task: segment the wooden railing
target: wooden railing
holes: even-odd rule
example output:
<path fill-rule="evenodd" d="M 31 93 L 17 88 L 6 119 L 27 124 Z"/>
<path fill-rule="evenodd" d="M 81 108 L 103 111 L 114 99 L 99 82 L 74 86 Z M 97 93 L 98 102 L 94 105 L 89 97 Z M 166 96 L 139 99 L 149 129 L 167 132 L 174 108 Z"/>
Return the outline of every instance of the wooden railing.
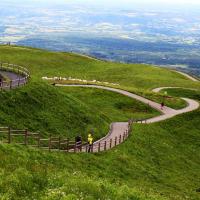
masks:
<path fill-rule="evenodd" d="M 21 86 L 21 85 L 25 85 L 28 81 L 30 77 L 30 73 L 29 72 L 26 68 L 21 66 L 8 63 L 1 63 L 0 61 L 0 71 L 5 71 L 12 72 L 18 75 L 19 75 L 16 79 L 12 80 L 4 80 L 6 81 L 1 80 L 0 83 L 0 89 L 10 89 Z"/>
<path fill-rule="evenodd" d="M 88 143 L 80 142 L 75 142 L 75 140 L 71 140 L 67 138 L 55 137 L 50 136 L 49 138 L 42 138 L 40 133 L 33 133 L 28 131 L 27 129 L 23 130 L 14 130 L 8 127 L 0 127 L 0 141 L 3 143 L 25 145 L 42 149 L 50 151 L 71 152 L 77 153 L 80 152 L 88 152 L 89 148 L 89 144 Z M 130 120 L 128 124 L 127 130 L 123 133 L 121 133 L 118 137 L 114 137 L 114 138 L 109 134 L 104 138 L 96 142 L 94 142 L 94 144 L 90 146 L 91 150 L 90 152 L 98 152 L 105 151 L 114 147 L 122 143 L 127 139 L 130 134 L 132 130 L 132 128 L 133 120 Z"/>

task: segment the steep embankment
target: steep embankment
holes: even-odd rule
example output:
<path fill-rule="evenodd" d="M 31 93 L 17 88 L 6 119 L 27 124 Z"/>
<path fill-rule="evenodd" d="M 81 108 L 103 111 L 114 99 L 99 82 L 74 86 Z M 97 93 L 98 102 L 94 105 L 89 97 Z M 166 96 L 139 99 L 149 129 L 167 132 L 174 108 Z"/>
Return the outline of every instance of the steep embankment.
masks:
<path fill-rule="evenodd" d="M 9 126 L 13 128 L 27 128 L 33 131 L 40 131 L 43 136 L 51 134 L 57 135 L 61 135 L 67 137 L 74 137 L 78 133 L 84 132 L 83 135 L 85 136 L 87 132 L 94 126 L 98 138 L 102 136 L 100 130 L 104 132 L 108 131 L 109 124 L 109 120 L 104 116 L 100 113 L 93 113 L 90 107 L 85 104 L 77 99 L 69 96 L 71 95 L 64 94 L 60 92 L 54 88 L 43 83 L 31 83 L 24 87 L 16 89 L 9 92 L 1 92 L 0 95 L 1 102 L 0 107 L 0 124 L 5 126 Z"/>

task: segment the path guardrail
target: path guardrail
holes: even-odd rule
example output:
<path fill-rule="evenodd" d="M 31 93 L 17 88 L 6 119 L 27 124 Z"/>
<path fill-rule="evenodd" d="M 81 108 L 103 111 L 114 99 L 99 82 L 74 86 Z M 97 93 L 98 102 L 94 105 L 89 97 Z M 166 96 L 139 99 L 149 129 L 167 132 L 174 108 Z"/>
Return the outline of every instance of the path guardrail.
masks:
<path fill-rule="evenodd" d="M 133 120 L 129 120 L 127 130 L 119 135 L 120 136 L 112 137 L 108 136 L 96 142 L 92 145 L 91 146 L 88 143 L 84 142 L 77 142 L 74 140 L 70 140 L 69 138 L 55 137 L 51 136 L 48 138 L 42 138 L 40 133 L 33 133 L 29 131 L 27 130 L 29 129 L 20 130 L 16 130 L 12 129 L 9 127 L 0 127 L 0 141 L 3 143 L 23 145 L 27 146 L 36 147 L 44 150 L 48 150 L 49 152 L 53 151 L 64 152 L 78 153 L 83 152 L 88 152 L 90 146 L 90 153 L 91 152 L 92 153 L 104 151 L 108 150 L 122 143 L 127 139 L 130 134 L 132 130 L 132 128 Z"/>
<path fill-rule="evenodd" d="M 17 65 L 8 63 L 4 63 L 0 62 L 0 71 L 5 71 L 12 72 L 18 75 L 18 77 L 12 80 L 1 80 L 0 83 L 0 88 L 1 90 L 6 89 L 10 89 L 18 87 L 22 85 L 28 84 L 27 83 L 30 77 L 30 73 L 27 68 Z"/>

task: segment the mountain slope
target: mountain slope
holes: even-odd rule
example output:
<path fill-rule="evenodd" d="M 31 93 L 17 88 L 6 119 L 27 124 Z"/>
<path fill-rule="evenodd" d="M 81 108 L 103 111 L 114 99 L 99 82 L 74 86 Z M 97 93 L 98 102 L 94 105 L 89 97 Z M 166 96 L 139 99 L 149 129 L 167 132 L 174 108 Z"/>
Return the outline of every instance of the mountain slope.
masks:
<path fill-rule="evenodd" d="M 134 124 L 132 134 L 126 142 L 114 149 L 100 154 L 73 154 L 51 153 L 36 149 L 13 145 L 0 144 L 0 199 L 42 199 L 64 200 L 69 199 L 134 199 L 145 200 L 149 199 L 160 200 L 199 200 L 200 175 L 199 168 L 199 146 L 200 134 L 199 119 L 200 109 L 193 112 L 182 115 L 166 121 L 149 125 L 139 124 Z M 83 79 L 116 82 L 120 84 L 120 88 L 139 93 L 150 98 L 156 98 L 160 102 L 164 96 L 159 94 L 155 96 L 150 92 L 151 88 L 163 86 L 175 86 L 195 88 L 199 89 L 199 83 L 194 83 L 181 75 L 165 69 L 143 65 L 128 65 L 98 61 L 77 55 L 65 53 L 48 52 L 43 50 L 20 47 L 0 47 L 0 60 L 27 66 L 31 72 L 32 76 L 31 82 L 23 88 L 0 93 L 0 125 L 10 125 L 14 128 L 22 128 L 27 127 L 32 130 L 39 130 L 46 136 L 49 132 L 55 135 L 61 134 L 72 137 L 79 133 L 87 134 L 88 130 L 95 128 L 95 137 L 100 137 L 106 133 L 110 122 L 114 120 L 125 120 L 130 117 L 155 115 L 158 113 L 147 108 L 146 114 L 146 107 L 138 102 L 131 101 L 127 98 L 115 94 L 99 91 L 75 89 L 63 89 L 55 88 L 40 80 L 42 76 L 69 76 Z M 176 90 L 168 91 L 169 95 L 184 96 L 187 92 L 187 97 L 199 99 L 199 91 Z M 175 105 L 175 101 L 170 103 Z"/>

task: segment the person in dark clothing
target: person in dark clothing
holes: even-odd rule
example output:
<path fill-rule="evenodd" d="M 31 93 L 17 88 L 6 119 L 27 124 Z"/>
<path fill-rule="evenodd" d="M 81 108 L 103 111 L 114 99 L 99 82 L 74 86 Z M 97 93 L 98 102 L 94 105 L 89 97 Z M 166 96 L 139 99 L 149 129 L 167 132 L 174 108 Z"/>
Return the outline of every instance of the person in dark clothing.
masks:
<path fill-rule="evenodd" d="M 163 110 L 164 106 L 164 102 L 162 102 L 161 105 L 161 110 Z"/>
<path fill-rule="evenodd" d="M 82 145 L 82 137 L 80 135 L 76 137 L 75 140 L 77 148 L 77 149 L 81 151 Z"/>

